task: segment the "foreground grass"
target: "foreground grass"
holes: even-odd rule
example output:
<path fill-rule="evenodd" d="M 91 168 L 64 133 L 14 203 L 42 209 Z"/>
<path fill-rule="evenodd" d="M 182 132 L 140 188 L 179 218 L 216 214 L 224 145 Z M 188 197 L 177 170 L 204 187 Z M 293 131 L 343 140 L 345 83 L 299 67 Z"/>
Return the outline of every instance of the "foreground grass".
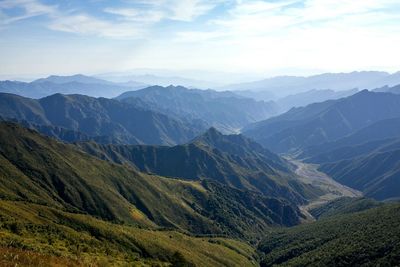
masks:
<path fill-rule="evenodd" d="M 174 231 L 165 231 L 142 229 L 125 225 L 112 224 L 87 215 L 68 213 L 44 206 L 11 201 L 0 201 L 0 251 L 5 255 L 0 262 L 4 266 L 66 266 L 184 266 L 255 266 L 254 249 L 242 242 L 221 238 L 196 238 Z"/>

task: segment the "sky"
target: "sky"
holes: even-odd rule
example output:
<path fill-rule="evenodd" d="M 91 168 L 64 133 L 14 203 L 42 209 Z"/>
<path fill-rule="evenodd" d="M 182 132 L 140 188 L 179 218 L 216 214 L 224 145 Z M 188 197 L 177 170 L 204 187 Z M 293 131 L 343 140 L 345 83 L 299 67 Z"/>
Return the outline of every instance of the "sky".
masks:
<path fill-rule="evenodd" d="M 64 75 L 76 73 L 93 74 L 147 69 L 170 70 L 189 73 L 208 72 L 266 76 L 283 75 L 308 75 L 324 72 L 344 72 L 364 70 L 400 71 L 400 0 L 268 0 L 117 0 L 113 1 L 91 0 L 86 1 L 72 0 L 51 1 L 47 0 L 0 0 L 0 77 L 15 77 L 44 76 L 52 74 Z"/>

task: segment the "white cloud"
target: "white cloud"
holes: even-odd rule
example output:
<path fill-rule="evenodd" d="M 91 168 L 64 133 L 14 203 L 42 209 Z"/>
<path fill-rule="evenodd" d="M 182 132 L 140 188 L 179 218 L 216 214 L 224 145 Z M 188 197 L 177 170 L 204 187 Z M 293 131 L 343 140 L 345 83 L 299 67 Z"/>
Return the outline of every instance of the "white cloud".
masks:
<path fill-rule="evenodd" d="M 157 22 L 166 19 L 189 22 L 192 21 L 198 17 L 205 14 L 222 1 L 220 0 L 151 0 L 149 1 L 134 1 L 135 4 L 141 5 L 141 8 L 122 7 L 117 8 L 109 7 L 104 10 L 105 12 L 121 16 L 125 20 L 148 22 Z"/>
<path fill-rule="evenodd" d="M 62 16 L 56 18 L 49 24 L 49 28 L 54 30 L 75 33 L 89 35 L 96 35 L 106 37 L 119 38 L 123 38 L 136 37 L 141 36 L 142 32 L 136 25 L 125 23 L 111 23 L 107 21 L 98 19 L 87 15 L 81 14 L 76 15 Z"/>
<path fill-rule="evenodd" d="M 323 0 L 289 1 L 271 2 L 257 1 L 240 1 L 229 11 L 229 15 L 214 20 L 210 22 L 211 31 L 186 31 L 177 33 L 175 43 L 189 43 L 193 47 L 197 42 L 201 42 L 201 48 L 207 51 L 211 51 L 218 57 L 218 62 L 213 62 L 214 65 L 223 64 L 228 68 L 238 70 L 263 70 L 268 71 L 287 68 L 319 69 L 343 71 L 357 69 L 380 68 L 396 68 L 400 59 L 397 46 L 400 41 L 400 13 L 391 11 L 400 9 L 400 2 L 396 0 L 365 0 L 361 1 Z M 191 62 L 210 60 L 203 55 Z"/>
<path fill-rule="evenodd" d="M 57 8 L 55 6 L 45 5 L 37 1 L 33 0 L 4 0 L 0 2 L 1 24 L 7 24 L 37 16 L 43 15 L 47 15 L 55 13 Z M 18 8 L 23 10 L 23 14 L 15 16 L 8 16 L 1 10 L 15 9 L 13 8 Z"/>
<path fill-rule="evenodd" d="M 122 20 L 131 21 L 145 23 L 153 23 L 158 22 L 164 18 L 164 16 L 163 12 L 156 10 L 145 10 L 134 8 L 107 8 L 103 11 L 111 14 L 118 15 Z"/>
<path fill-rule="evenodd" d="M 175 0 L 173 1 L 168 1 L 167 4 L 172 12 L 171 16 L 169 18 L 171 19 L 185 21 L 190 21 L 206 13 L 210 10 L 214 8 L 217 2 L 213 1 L 189 0 Z"/>

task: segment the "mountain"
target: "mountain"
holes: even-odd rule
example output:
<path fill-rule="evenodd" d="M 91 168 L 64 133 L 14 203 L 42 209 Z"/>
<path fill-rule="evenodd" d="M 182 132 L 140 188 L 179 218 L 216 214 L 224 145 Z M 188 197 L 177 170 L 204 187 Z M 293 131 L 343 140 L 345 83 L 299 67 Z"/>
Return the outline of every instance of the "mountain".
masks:
<path fill-rule="evenodd" d="M 16 94 L 27 97 L 34 98 L 39 98 L 44 97 L 58 93 L 65 94 L 83 94 L 96 97 L 114 97 L 128 90 L 133 90 L 145 87 L 147 85 L 139 83 L 118 84 L 91 77 L 82 75 L 74 75 L 72 76 L 50 76 L 46 78 L 39 79 L 32 82 L 4 81 L 0 81 L 0 92 L 7 93 Z"/>
<path fill-rule="evenodd" d="M 340 183 L 356 189 L 362 191 L 365 196 L 379 200 L 396 199 L 400 198 L 400 164 L 399 160 L 400 156 L 400 148 L 396 148 L 391 149 L 383 152 L 379 151 L 349 159 L 342 160 L 335 162 L 322 164 L 319 169 L 329 175 Z"/>
<path fill-rule="evenodd" d="M 33 83 L 44 83 L 49 82 L 57 84 L 60 84 L 74 82 L 86 84 L 112 84 L 114 83 L 104 80 L 93 77 L 87 76 L 80 74 L 75 74 L 77 75 L 67 76 L 61 76 L 53 75 L 49 76 L 46 78 L 41 78 L 33 81 Z"/>
<path fill-rule="evenodd" d="M 376 208 L 366 210 L 361 212 L 348 214 L 340 216 L 325 218 L 313 223 L 301 225 L 292 228 L 279 230 L 268 233 L 260 244 L 258 248 L 263 254 L 260 266 L 379 266 L 393 266 L 397 265 L 399 261 L 400 249 L 398 245 L 400 241 L 400 204 L 392 204 Z"/>
<path fill-rule="evenodd" d="M 175 177 L 191 181 L 201 181 L 205 179 L 210 179 L 240 190 L 250 190 L 271 197 L 284 198 L 295 204 L 304 204 L 310 199 L 315 198 L 321 194 L 320 190 L 308 185 L 303 184 L 296 179 L 296 175 L 292 172 L 290 164 L 283 159 L 263 148 L 259 145 L 240 135 L 223 135 L 212 128 L 188 144 L 170 147 L 162 146 L 147 146 L 101 145 L 91 142 L 78 144 L 83 150 L 99 158 L 122 164 L 129 164 L 143 172 L 169 177 Z"/>
<path fill-rule="evenodd" d="M 15 124 L 2 122 L 0 129 L 0 176 L 2 180 L 0 187 L 0 200 L 20 201 L 55 208 L 62 211 L 90 215 L 106 221 L 129 224 L 151 229 L 162 227 L 198 234 L 213 234 L 246 239 L 253 238 L 263 231 L 273 226 L 284 225 L 288 226 L 300 223 L 302 216 L 297 207 L 282 199 L 267 196 L 247 190 L 238 190 L 211 180 L 187 181 L 140 173 L 129 166 L 107 162 L 86 154 L 75 146 L 61 143 Z"/>
<path fill-rule="evenodd" d="M 147 74 L 145 75 L 133 75 L 118 77 L 119 79 L 132 81 L 133 80 L 145 84 L 163 86 L 175 85 L 176 86 L 184 86 L 192 88 L 199 88 L 206 89 L 215 86 L 215 83 L 211 82 L 193 79 L 186 78 L 177 76 L 160 76 Z"/>
<path fill-rule="evenodd" d="M 61 127 L 71 131 L 80 132 L 97 140 L 103 140 L 114 143 L 139 144 L 167 144 L 171 145 L 185 142 L 193 138 L 201 129 L 197 129 L 198 125 L 190 124 L 186 122 L 173 119 L 165 115 L 148 110 L 132 103 L 125 103 L 115 100 L 103 98 L 96 98 L 80 95 L 65 95 L 57 94 L 37 100 L 10 94 L 0 94 L 0 116 L 6 119 L 24 120 L 32 124 Z"/>
<path fill-rule="evenodd" d="M 393 118 L 379 121 L 361 129 L 347 136 L 334 141 L 308 147 L 302 150 L 300 154 L 296 157 L 312 163 L 318 163 L 331 162 L 363 155 L 379 149 L 381 150 L 387 147 L 396 147 L 396 142 L 400 137 L 400 118 Z"/>
<path fill-rule="evenodd" d="M 388 93 L 375 93 L 364 90 L 356 94 L 343 99 L 324 101 L 326 102 L 312 104 L 301 108 L 294 108 L 287 112 L 281 115 L 256 123 L 244 128 L 242 132 L 267 148 L 280 153 L 292 151 L 310 146 L 314 146 L 342 138 L 372 124 L 381 120 L 400 117 L 400 96 Z"/>
<path fill-rule="evenodd" d="M 209 90 L 188 89 L 181 86 L 171 86 L 165 87 L 157 86 L 154 86 L 143 89 L 124 93 L 116 98 L 123 102 L 136 101 L 137 97 L 146 103 L 148 103 L 154 110 L 178 117 L 184 117 L 190 120 L 201 120 L 207 122 L 209 126 L 213 126 L 225 132 L 237 132 L 238 129 L 252 122 L 268 118 L 276 112 L 276 106 L 271 102 L 256 101 L 252 99 L 239 96 L 231 92 L 220 92 Z"/>
<path fill-rule="evenodd" d="M 329 89 L 325 90 L 317 90 L 313 89 L 308 91 L 292 95 L 291 95 L 275 100 L 281 111 L 285 112 L 289 110 L 294 107 L 299 107 L 306 106 L 313 103 L 322 102 L 328 100 L 332 100 L 350 96 L 358 92 L 357 89 L 338 91 L 330 90 Z"/>
<path fill-rule="evenodd" d="M 291 94 L 295 94 L 315 89 L 322 90 L 329 89 L 337 91 L 353 89 L 355 88 L 360 90 L 367 89 L 372 89 L 386 85 L 391 86 L 400 84 L 400 77 L 399 73 L 390 74 L 385 72 L 369 71 L 360 71 L 362 72 L 340 73 L 326 73 L 307 77 L 289 76 L 281 76 L 269 78 L 264 80 L 245 83 L 229 85 L 222 88 L 226 90 L 259 91 L 266 91 L 278 97 L 283 97 Z M 270 98 L 261 100 L 271 100 Z"/>
<path fill-rule="evenodd" d="M 274 225 L 282 223 L 298 223 L 297 210 L 280 200 L 260 196 L 253 193 L 228 189 L 215 183 L 202 183 L 188 182 L 141 174 L 129 168 L 99 160 L 78 150 L 73 146 L 60 143 L 40 135 L 36 132 L 11 123 L 0 123 L 0 226 L 1 237 L 0 242 L 1 264 L 9 263 L 33 266 L 45 266 L 54 261 L 62 266 L 81 265 L 88 262 L 108 265 L 117 263 L 122 264 L 185 264 L 177 266 L 230 266 L 239 262 L 245 266 L 255 266 L 253 249 L 243 242 L 226 238 L 226 236 L 248 237 Z M 197 239 L 189 233 L 201 235 Z M 209 238 L 214 235 L 220 238 Z"/>
<path fill-rule="evenodd" d="M 400 151 L 400 118 L 394 118 L 379 121 L 357 131 L 343 138 L 330 142 L 324 143 L 306 148 L 297 156 L 307 162 L 316 164 L 320 164 L 319 170 L 324 172 L 342 184 L 346 185 L 363 192 L 366 196 L 382 200 L 400 197 L 397 192 L 399 188 L 400 184 L 398 180 L 400 167 L 397 163 L 399 155 L 396 151 Z"/>
<path fill-rule="evenodd" d="M 206 71 L 206 72 L 198 70 L 196 71 L 178 71 L 146 69 L 136 70 L 132 72 L 118 72 L 101 74 L 96 76 L 97 77 L 118 83 L 126 83 L 130 81 L 135 81 L 150 85 L 167 86 L 171 85 L 178 86 L 182 86 L 190 88 L 206 89 L 218 87 L 223 83 L 220 76 L 221 73 Z M 232 81 L 232 74 L 224 74 L 222 80 L 231 79 Z"/>
<path fill-rule="evenodd" d="M 400 94 L 400 84 L 392 87 L 388 86 L 386 86 L 372 90 L 375 92 L 384 92 L 396 94 Z M 399 75 L 400 77 L 400 74 Z"/>

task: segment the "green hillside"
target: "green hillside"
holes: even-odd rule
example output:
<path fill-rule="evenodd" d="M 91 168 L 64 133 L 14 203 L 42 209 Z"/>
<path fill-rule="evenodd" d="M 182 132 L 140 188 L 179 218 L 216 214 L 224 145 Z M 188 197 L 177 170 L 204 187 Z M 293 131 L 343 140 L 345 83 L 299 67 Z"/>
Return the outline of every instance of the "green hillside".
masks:
<path fill-rule="evenodd" d="M 367 210 L 362 212 L 327 218 L 316 222 L 269 233 L 259 246 L 259 250 L 264 253 L 260 266 L 272 266 L 276 265 L 283 266 L 396 266 L 400 261 L 400 204 L 392 204 L 381 207 Z"/>
<path fill-rule="evenodd" d="M 296 204 L 302 204 L 322 193 L 317 189 L 309 185 L 305 185 L 297 180 L 288 162 L 259 145 L 241 135 L 224 135 L 212 128 L 188 144 L 171 147 L 163 146 L 150 146 L 102 145 L 95 143 L 78 143 L 83 150 L 102 159 L 106 159 L 113 162 L 131 164 L 140 171 L 170 177 L 178 177 L 186 180 L 195 181 L 206 179 L 211 179 L 238 189 L 255 191 L 267 196 L 287 199 Z"/>
<path fill-rule="evenodd" d="M 318 206 L 309 210 L 310 214 L 317 219 L 321 219 L 326 217 L 330 217 L 344 214 L 353 213 L 365 210 L 376 207 L 382 206 L 384 204 L 381 202 L 379 202 L 372 199 L 362 197 L 358 198 L 343 197 L 328 202 L 320 206 Z"/>
<path fill-rule="evenodd" d="M 158 231 L 133 227 L 122 224 L 114 224 L 97 219 L 91 216 L 61 211 L 55 208 L 18 201 L 18 202 L 0 200 L 0 266 L 7 266 L 162 266 L 203 266 L 256 266 L 256 257 L 254 249 L 244 243 L 224 238 L 197 238 L 173 231 Z"/>
<path fill-rule="evenodd" d="M 114 222 L 121 222 L 145 227 L 174 229 L 199 234 L 215 234 L 248 239 L 252 239 L 267 228 L 279 225 L 294 225 L 300 223 L 302 216 L 297 207 L 281 199 L 267 197 L 256 192 L 234 189 L 211 180 L 193 181 L 184 181 L 139 173 L 131 167 L 100 160 L 79 150 L 75 146 L 63 144 L 42 136 L 35 132 L 10 123 L 2 123 L 0 129 L 0 177 L 2 181 L 0 185 L 0 198 L 4 199 L 41 204 L 71 212 L 84 213 Z"/>

